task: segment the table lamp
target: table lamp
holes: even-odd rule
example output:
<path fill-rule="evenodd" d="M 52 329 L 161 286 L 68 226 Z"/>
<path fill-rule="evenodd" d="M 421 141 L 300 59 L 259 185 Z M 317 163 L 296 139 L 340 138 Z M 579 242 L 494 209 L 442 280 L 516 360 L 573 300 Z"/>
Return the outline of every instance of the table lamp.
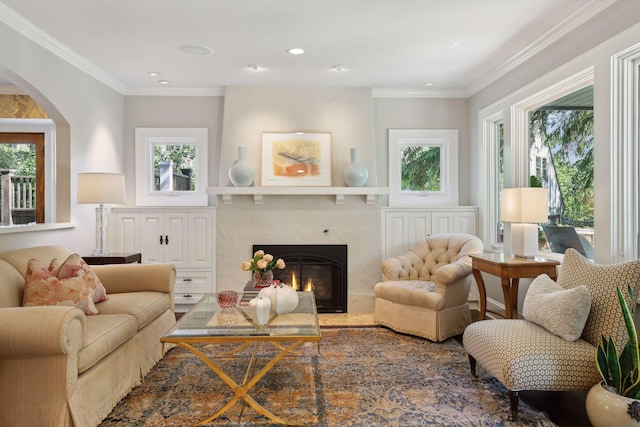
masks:
<path fill-rule="evenodd" d="M 78 176 L 78 187 L 77 202 L 80 204 L 100 204 L 96 209 L 96 248 L 92 255 L 95 256 L 104 256 L 108 255 L 107 237 L 107 210 L 104 204 L 121 204 L 125 203 L 125 186 L 124 175 L 120 174 L 106 173 L 80 173 Z"/>
<path fill-rule="evenodd" d="M 548 189 L 536 187 L 523 187 L 521 188 L 509 188 L 501 190 L 501 221 L 512 223 L 511 228 L 511 232 L 512 252 L 514 256 L 521 258 L 535 258 L 538 252 L 538 224 L 548 222 Z"/>

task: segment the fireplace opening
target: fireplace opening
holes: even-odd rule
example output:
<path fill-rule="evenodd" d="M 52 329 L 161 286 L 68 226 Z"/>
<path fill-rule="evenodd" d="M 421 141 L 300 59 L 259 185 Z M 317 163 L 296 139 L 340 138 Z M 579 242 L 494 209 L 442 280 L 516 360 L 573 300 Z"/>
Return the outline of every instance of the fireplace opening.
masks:
<path fill-rule="evenodd" d="M 282 258 L 287 266 L 282 270 L 274 269 L 274 279 L 291 285 L 295 283 L 299 291 L 314 291 L 318 313 L 347 313 L 347 245 L 253 245 L 253 253 L 261 249 L 277 258 Z"/>

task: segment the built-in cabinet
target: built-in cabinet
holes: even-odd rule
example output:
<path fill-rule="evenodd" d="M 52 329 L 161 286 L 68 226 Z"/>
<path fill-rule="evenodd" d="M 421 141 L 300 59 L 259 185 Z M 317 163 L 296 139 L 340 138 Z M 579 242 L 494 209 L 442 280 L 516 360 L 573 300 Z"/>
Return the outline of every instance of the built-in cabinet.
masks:
<path fill-rule="evenodd" d="M 215 208 L 112 208 L 112 241 L 115 246 L 113 250 L 117 252 L 141 252 L 143 263 L 171 263 L 176 266 L 177 274 L 175 293 L 176 312 L 185 312 L 206 293 L 215 291 Z"/>
<path fill-rule="evenodd" d="M 442 233 L 463 233 L 478 235 L 478 207 L 455 207 L 443 207 L 424 209 L 409 209 L 395 208 L 383 209 L 383 258 L 395 257 L 404 253 L 414 244 L 428 235 Z"/>

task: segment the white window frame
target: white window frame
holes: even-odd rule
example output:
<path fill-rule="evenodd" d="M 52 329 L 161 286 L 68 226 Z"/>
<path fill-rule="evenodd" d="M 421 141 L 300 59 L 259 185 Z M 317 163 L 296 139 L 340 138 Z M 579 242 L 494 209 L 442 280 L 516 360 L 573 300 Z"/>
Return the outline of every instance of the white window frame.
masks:
<path fill-rule="evenodd" d="M 410 207 L 436 205 L 458 205 L 458 130 L 452 129 L 389 129 L 389 207 Z M 426 191 L 402 191 L 401 186 L 401 174 L 402 148 L 408 145 L 440 146 L 440 167 L 441 191 L 434 192 Z"/>
<path fill-rule="evenodd" d="M 504 99 L 480 111 L 479 116 L 479 134 L 482 139 L 481 168 L 480 172 L 481 186 L 485 192 L 481 205 L 485 214 L 482 219 L 482 240 L 487 243 L 487 247 L 497 250 L 502 247 L 494 243 L 495 239 L 499 208 L 496 194 L 497 188 L 497 174 L 493 173 L 497 167 L 497 161 L 495 137 L 491 132 L 495 132 L 495 124 L 503 118 L 505 143 L 504 148 L 504 187 L 529 187 L 529 120 L 528 115 L 530 111 L 594 83 L 594 67 L 588 67 L 554 84 L 539 89 L 534 94 L 512 103 L 508 99 Z M 504 233 L 504 242 L 508 247 L 510 240 L 510 226 L 506 223 Z M 559 255 L 546 252 L 539 254 L 548 258 L 555 258 Z M 542 80 L 523 90 L 529 91 L 542 84 Z"/>
<path fill-rule="evenodd" d="M 135 128 L 136 180 L 136 206 L 208 206 L 208 197 L 206 190 L 208 183 L 208 130 L 204 128 Z M 155 191 L 154 185 L 153 146 L 158 144 L 194 145 L 196 154 L 196 186 L 195 191 Z"/>
<path fill-rule="evenodd" d="M 637 44 L 611 57 L 612 90 L 611 95 L 611 140 L 616 142 L 611 144 L 610 168 L 612 177 L 610 182 L 611 198 L 610 225 L 611 247 L 611 262 L 623 262 L 640 257 L 639 238 L 640 240 L 639 217 L 639 195 L 638 172 L 640 165 L 640 153 L 637 145 L 640 139 L 640 125 L 638 115 L 640 104 L 640 44 Z"/>

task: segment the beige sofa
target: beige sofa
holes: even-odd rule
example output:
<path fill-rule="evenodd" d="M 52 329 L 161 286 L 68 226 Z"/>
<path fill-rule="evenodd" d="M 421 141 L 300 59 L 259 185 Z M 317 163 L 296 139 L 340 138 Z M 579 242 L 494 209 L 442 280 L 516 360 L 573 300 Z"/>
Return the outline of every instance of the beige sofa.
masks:
<path fill-rule="evenodd" d="M 0 253 L 0 426 L 97 426 L 115 406 L 146 374 L 162 356 L 162 346 L 159 339 L 175 322 L 173 290 L 175 282 L 175 267 L 170 264 L 131 264 L 92 266 L 107 291 L 109 300 L 95 304 L 100 313 L 94 316 L 86 316 L 79 308 L 62 306 L 21 307 L 28 260 L 35 259 L 48 266 L 54 257 L 64 261 L 72 252 L 62 247 L 44 246 Z"/>

